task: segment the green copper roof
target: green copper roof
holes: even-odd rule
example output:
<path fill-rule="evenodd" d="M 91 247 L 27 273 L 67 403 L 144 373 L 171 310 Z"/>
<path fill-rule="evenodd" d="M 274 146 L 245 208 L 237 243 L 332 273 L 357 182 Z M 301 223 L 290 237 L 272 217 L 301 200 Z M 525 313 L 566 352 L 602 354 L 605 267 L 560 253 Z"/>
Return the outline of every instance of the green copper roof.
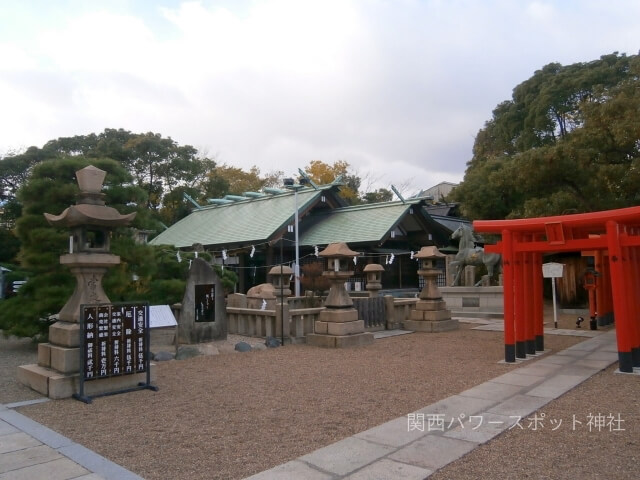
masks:
<path fill-rule="evenodd" d="M 418 213 L 419 209 L 414 202 L 389 202 L 334 209 L 327 212 L 312 214 L 305 219 L 299 239 L 300 245 L 308 246 L 321 245 L 337 242 L 355 243 L 362 242 L 380 242 L 402 219 L 412 206 Z"/>
<path fill-rule="evenodd" d="M 294 220 L 295 200 L 293 191 L 279 194 L 237 201 L 228 204 L 203 207 L 199 210 L 195 210 L 150 241 L 154 245 L 168 244 L 178 247 L 188 247 L 196 243 L 207 245 L 249 244 L 267 241 L 279 229 Z M 298 211 L 303 211 L 316 201 L 331 187 L 322 187 L 317 190 L 306 188 L 298 192 Z"/>

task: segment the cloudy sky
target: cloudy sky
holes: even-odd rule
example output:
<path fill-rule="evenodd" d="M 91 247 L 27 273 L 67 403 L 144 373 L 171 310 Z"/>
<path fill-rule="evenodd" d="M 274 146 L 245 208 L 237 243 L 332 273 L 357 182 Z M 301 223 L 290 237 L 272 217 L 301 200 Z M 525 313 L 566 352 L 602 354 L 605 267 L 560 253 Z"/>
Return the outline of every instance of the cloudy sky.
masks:
<path fill-rule="evenodd" d="M 410 191 L 445 181 L 460 182 L 476 135 L 498 103 L 510 98 L 513 88 L 547 63 L 589 61 L 614 51 L 637 55 L 640 45 L 640 0 L 319 0 L 213 0 L 191 1 L 165 0 L 0 0 L 0 155 L 60 137 L 102 132 L 105 128 L 123 128 L 136 133 L 152 131 L 193 146 L 223 163 L 238 167 L 259 166 L 263 173 L 280 169 L 290 176 L 313 160 L 346 160 L 360 175 L 376 182 L 371 186 L 403 185 Z"/>

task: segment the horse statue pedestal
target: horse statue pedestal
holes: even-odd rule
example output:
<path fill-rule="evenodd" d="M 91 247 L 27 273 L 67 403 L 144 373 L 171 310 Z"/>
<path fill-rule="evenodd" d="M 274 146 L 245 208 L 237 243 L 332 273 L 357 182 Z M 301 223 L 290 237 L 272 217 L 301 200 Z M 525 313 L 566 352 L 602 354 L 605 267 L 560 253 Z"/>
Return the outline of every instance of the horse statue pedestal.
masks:
<path fill-rule="evenodd" d="M 416 304 L 415 309 L 411 310 L 409 318 L 403 322 L 403 328 L 407 330 L 427 332 L 438 332 L 454 330 L 459 328 L 458 320 L 452 319 L 446 303 L 443 299 L 438 287 L 436 279 L 440 272 L 434 265 L 434 260 L 440 257 L 445 257 L 434 247 L 423 247 L 416 257 L 422 262 L 422 269 L 417 273 L 425 279 L 425 285 L 419 296 L 419 300 Z"/>

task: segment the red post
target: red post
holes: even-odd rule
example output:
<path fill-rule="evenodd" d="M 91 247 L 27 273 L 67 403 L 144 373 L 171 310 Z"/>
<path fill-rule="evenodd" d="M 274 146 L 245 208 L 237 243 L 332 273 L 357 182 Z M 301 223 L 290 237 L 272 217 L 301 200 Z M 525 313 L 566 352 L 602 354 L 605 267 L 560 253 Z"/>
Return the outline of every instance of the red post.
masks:
<path fill-rule="evenodd" d="M 633 362 L 631 348 L 632 332 L 630 326 L 630 318 L 627 306 L 627 297 L 633 294 L 627 287 L 625 280 L 625 270 L 628 266 L 628 262 L 624 259 L 620 241 L 620 227 L 617 222 L 610 220 L 606 222 L 607 238 L 609 249 L 609 261 L 611 273 L 611 279 L 613 303 L 616 321 L 616 334 L 620 372 L 633 373 Z"/>
<path fill-rule="evenodd" d="M 631 346 L 633 366 L 640 367 L 640 307 L 638 304 L 636 295 L 640 292 L 640 269 L 638 253 L 638 247 L 628 247 L 630 262 L 630 283 L 633 293 L 629 299 L 631 329 L 633 333 L 633 337 Z M 638 228 L 627 230 L 628 235 L 636 235 L 638 232 Z"/>
<path fill-rule="evenodd" d="M 543 291 L 542 260 L 542 253 L 535 253 L 533 256 L 533 283 L 534 323 L 535 345 L 536 351 L 544 351 L 544 336 Z"/>
<path fill-rule="evenodd" d="M 515 297 L 514 301 L 515 325 L 515 340 L 516 358 L 526 358 L 526 353 L 525 314 L 525 306 L 524 299 L 525 295 L 524 286 L 524 278 L 525 274 L 524 263 L 524 254 L 521 252 L 517 252 L 517 246 L 522 238 L 520 234 L 514 235 L 514 255 L 515 259 L 514 266 L 514 293 Z"/>
<path fill-rule="evenodd" d="M 524 256 L 524 310 L 525 332 L 526 353 L 529 355 L 534 355 L 536 351 L 535 346 L 534 302 L 533 281 L 533 253 L 526 253 Z M 526 237 L 525 241 L 531 240 L 530 236 Z"/>
<path fill-rule="evenodd" d="M 514 302 L 514 290 L 513 241 L 511 232 L 508 230 L 502 230 L 502 259 L 503 281 L 504 325 L 505 351 L 505 362 L 511 363 L 516 361 L 515 348 Z"/>

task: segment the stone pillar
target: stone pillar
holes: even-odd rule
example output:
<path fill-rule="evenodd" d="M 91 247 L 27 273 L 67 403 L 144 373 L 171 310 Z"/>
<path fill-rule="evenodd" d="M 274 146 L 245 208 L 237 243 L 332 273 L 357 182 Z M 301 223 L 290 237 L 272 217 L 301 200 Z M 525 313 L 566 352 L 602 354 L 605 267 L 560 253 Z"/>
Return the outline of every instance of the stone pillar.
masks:
<path fill-rule="evenodd" d="M 354 273 L 348 270 L 349 263 L 358 253 L 351 250 L 343 243 L 335 243 L 330 245 L 318 255 L 328 258 L 328 270 L 323 273 L 331 283 L 330 291 L 325 302 L 325 308 L 320 314 L 314 326 L 314 334 L 307 334 L 307 343 L 316 346 L 337 348 L 350 346 L 371 344 L 373 340 L 373 334 L 364 331 L 364 321 L 358 319 L 358 311 L 353 307 L 353 303 L 345 288 L 345 281 Z"/>
<path fill-rule="evenodd" d="M 421 269 L 417 273 L 425 279 L 425 285 L 419 296 L 415 309 L 411 311 L 409 319 L 403 322 L 404 328 L 408 330 L 427 332 L 438 332 L 458 329 L 459 325 L 457 320 L 452 319 L 450 311 L 446 308 L 446 304 L 442 297 L 437 285 L 437 278 L 440 272 L 435 266 L 435 260 L 443 256 L 434 245 L 429 247 L 423 247 L 416 256 L 421 262 Z"/>

